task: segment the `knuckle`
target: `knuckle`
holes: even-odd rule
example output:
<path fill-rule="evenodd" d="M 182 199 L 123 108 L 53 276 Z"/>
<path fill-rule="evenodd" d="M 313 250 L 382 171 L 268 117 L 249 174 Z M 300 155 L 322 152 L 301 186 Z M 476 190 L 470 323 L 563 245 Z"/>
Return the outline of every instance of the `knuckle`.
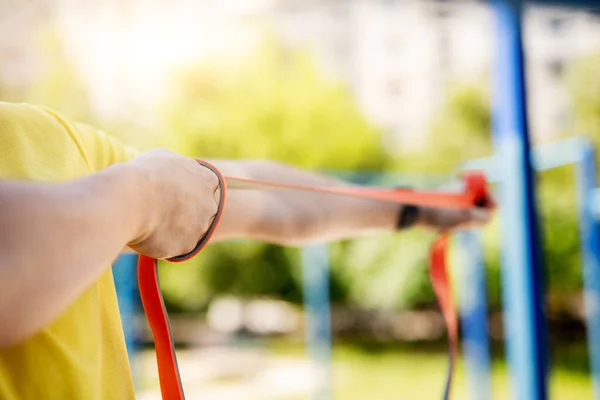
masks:
<path fill-rule="evenodd" d="M 170 153 L 171 152 L 167 149 L 163 148 L 155 148 L 157 149 L 153 149 L 151 152 L 156 155 L 161 156 L 169 155 Z"/>
<path fill-rule="evenodd" d="M 216 174 L 212 171 L 210 171 L 210 177 L 209 179 L 212 186 L 218 186 L 219 182 L 219 180 Z"/>
<path fill-rule="evenodd" d="M 171 256 L 180 256 L 188 254 L 194 250 L 197 244 L 198 240 L 196 234 L 187 234 L 185 239 L 177 240 L 173 245 L 173 251 L 175 254 Z"/>
<path fill-rule="evenodd" d="M 194 240 L 194 241 L 191 240 L 182 246 L 181 250 L 180 255 L 183 255 L 188 254 L 194 250 L 197 244 L 197 241 Z"/>

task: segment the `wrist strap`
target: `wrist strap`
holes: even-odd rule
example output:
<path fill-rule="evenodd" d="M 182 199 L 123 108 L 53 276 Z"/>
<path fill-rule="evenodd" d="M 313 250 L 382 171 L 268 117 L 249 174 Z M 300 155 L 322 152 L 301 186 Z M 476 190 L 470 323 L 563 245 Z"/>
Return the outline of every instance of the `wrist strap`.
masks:
<path fill-rule="evenodd" d="M 397 230 L 402 230 L 407 229 L 413 226 L 416 222 L 419 216 L 420 211 L 420 207 L 413 205 L 405 205 L 402 206 L 398 215 L 398 218 L 396 226 Z"/>

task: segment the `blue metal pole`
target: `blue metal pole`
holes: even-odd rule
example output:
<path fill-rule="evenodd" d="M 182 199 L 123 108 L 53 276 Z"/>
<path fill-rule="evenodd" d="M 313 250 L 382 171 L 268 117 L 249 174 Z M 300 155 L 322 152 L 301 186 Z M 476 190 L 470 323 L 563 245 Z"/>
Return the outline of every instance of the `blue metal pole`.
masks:
<path fill-rule="evenodd" d="M 462 323 L 462 341 L 466 366 L 468 395 L 470 400 L 491 400 L 490 361 L 487 322 L 487 305 L 486 284 L 481 233 L 480 231 L 464 231 L 456 234 L 460 249 L 463 255 L 460 259 L 459 287 L 461 319 Z"/>
<path fill-rule="evenodd" d="M 497 23 L 496 55 L 494 81 L 494 144 L 502 166 L 499 187 L 501 210 L 501 240 L 503 249 L 502 270 L 505 332 L 512 394 L 512 399 L 542 400 L 547 398 L 546 355 L 546 329 L 543 310 L 543 264 L 541 254 L 532 169 L 530 159 L 530 143 L 528 130 L 522 28 L 523 2 L 518 0 L 494 0 L 494 7 Z"/>
<path fill-rule="evenodd" d="M 317 387 L 311 398 L 315 400 L 328 400 L 333 398 L 332 387 L 332 367 L 331 363 L 332 353 L 329 296 L 329 276 L 328 272 L 329 262 L 328 246 L 324 244 L 313 244 L 302 249 L 303 278 L 306 330 L 306 338 L 309 356 L 312 362 L 313 369 L 316 373 Z"/>
<path fill-rule="evenodd" d="M 600 229 L 593 211 L 592 202 L 592 197 L 596 184 L 596 166 L 594 149 L 591 143 L 586 143 L 584 147 L 581 161 L 577 165 L 576 175 L 577 174 L 579 208 L 579 221 L 580 239 L 583 267 L 584 303 L 586 316 L 588 345 L 594 400 L 600 400 Z"/>
<path fill-rule="evenodd" d="M 141 307 L 139 300 L 137 281 L 137 254 L 123 254 L 113 263 L 113 277 L 115 284 L 120 312 L 127 350 L 131 366 L 133 371 L 132 357 L 137 350 L 137 341 L 134 319 L 137 312 Z"/>

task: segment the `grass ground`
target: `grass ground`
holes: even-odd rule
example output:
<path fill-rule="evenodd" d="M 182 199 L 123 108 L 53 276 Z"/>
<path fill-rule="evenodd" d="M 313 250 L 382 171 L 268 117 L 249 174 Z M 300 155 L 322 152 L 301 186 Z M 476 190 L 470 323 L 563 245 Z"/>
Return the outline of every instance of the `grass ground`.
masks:
<path fill-rule="evenodd" d="M 234 400 L 238 398 L 248 400 L 298 400 L 311 398 L 306 376 L 306 357 L 303 345 L 286 342 L 271 342 L 266 346 L 261 346 L 257 354 L 249 359 L 245 353 L 254 348 L 245 346 L 226 354 L 226 360 L 217 355 L 212 361 L 203 353 L 182 353 L 180 368 L 185 378 L 184 382 L 187 398 Z M 443 347 L 420 346 L 416 345 L 388 346 L 347 344 L 336 344 L 333 357 L 333 393 L 335 399 L 354 400 L 441 399 L 447 366 L 447 359 Z M 580 346 L 567 347 L 561 346 L 561 350 L 554 355 L 554 368 L 551 375 L 550 398 L 554 400 L 591 399 L 592 395 L 584 348 Z M 495 357 L 492 370 L 493 399 L 510 399 L 506 366 L 500 357 Z M 463 365 L 459 361 L 453 394 L 453 399 L 468 399 Z M 157 392 L 155 377 L 146 376 L 146 387 Z M 220 368 L 223 372 L 210 375 L 206 373 Z M 218 366 L 214 360 L 221 360 L 227 367 Z M 147 360 L 153 358 L 152 353 L 146 353 Z M 151 399 L 156 397 L 145 395 L 142 399 Z M 194 368 L 206 371 L 193 373 Z M 148 370 L 154 370 L 155 366 L 150 366 Z M 263 379 L 268 375 L 271 379 Z M 295 389 L 289 390 L 290 385 Z"/>
<path fill-rule="evenodd" d="M 348 345 L 335 346 L 333 358 L 333 391 L 335 399 L 350 400 L 375 399 L 379 400 L 414 399 L 440 399 L 447 369 L 447 358 L 444 350 L 417 346 L 376 347 Z M 566 348 L 555 354 L 555 367 L 551 374 L 550 398 L 554 400 L 592 399 L 591 384 L 587 370 L 584 349 L 580 345 Z M 499 357 L 495 357 L 492 367 L 492 390 L 494 399 L 510 399 L 506 365 Z M 459 362 L 453 393 L 454 399 L 467 399 L 466 379 L 462 362 Z M 279 344 L 272 347 L 275 354 L 296 354 L 301 357 L 304 351 L 300 346 L 296 347 L 285 344 Z M 284 400 L 300 400 L 308 397 L 291 397 Z"/>

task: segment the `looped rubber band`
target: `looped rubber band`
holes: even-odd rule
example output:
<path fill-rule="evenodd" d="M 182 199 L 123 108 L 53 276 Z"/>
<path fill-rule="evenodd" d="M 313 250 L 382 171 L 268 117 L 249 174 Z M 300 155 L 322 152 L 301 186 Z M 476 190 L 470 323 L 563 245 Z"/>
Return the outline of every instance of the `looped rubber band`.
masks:
<path fill-rule="evenodd" d="M 451 194 L 406 190 L 359 187 L 344 187 L 340 188 L 303 186 L 252 180 L 241 178 L 225 177 L 212 165 L 204 161 L 196 160 L 202 165 L 212 170 L 218 178 L 221 192 L 216 216 L 207 232 L 191 253 L 166 260 L 173 262 L 179 262 L 187 260 L 199 253 L 209 241 L 214 233 L 222 215 L 226 201 L 227 183 L 237 188 L 268 189 L 287 189 L 304 190 L 417 205 L 424 205 L 451 208 L 495 207 L 488 193 L 485 176 L 476 172 L 464 174 L 465 192 L 461 194 Z M 173 338 L 158 279 L 157 260 L 141 255 L 138 262 L 138 280 L 141 299 L 154 338 L 162 398 L 166 400 L 181 400 L 185 398 L 175 353 Z M 429 273 L 432 286 L 447 328 L 449 344 L 449 366 L 443 400 L 450 400 L 452 380 L 458 351 L 458 316 L 452 296 L 451 283 L 448 274 L 446 260 L 449 244 L 449 233 L 445 232 L 438 237 L 431 247 Z"/>

